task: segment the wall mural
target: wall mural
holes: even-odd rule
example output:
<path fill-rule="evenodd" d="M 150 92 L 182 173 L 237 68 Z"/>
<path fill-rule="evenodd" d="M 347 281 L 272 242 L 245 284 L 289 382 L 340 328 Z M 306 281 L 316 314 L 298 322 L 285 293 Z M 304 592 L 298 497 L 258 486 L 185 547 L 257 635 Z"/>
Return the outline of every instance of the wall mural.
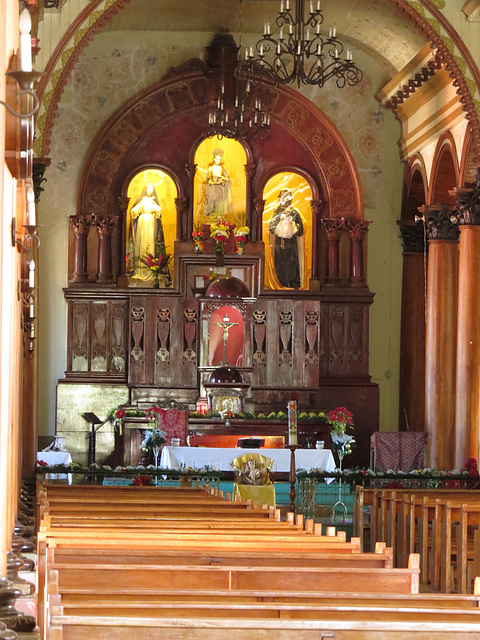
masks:
<path fill-rule="evenodd" d="M 312 214 L 310 204 L 312 197 L 312 191 L 307 181 L 301 175 L 291 172 L 282 172 L 272 177 L 265 186 L 263 196 L 265 203 L 262 228 L 262 236 L 265 246 L 265 287 L 273 290 L 290 289 L 307 289 L 311 272 L 312 240 Z"/>
<path fill-rule="evenodd" d="M 127 192 L 129 203 L 126 218 L 126 270 L 129 277 L 129 286 L 154 286 L 158 283 L 163 288 L 172 286 L 173 276 L 173 260 L 165 257 L 173 255 L 177 221 L 175 202 L 177 191 L 174 181 L 163 171 L 156 169 L 148 169 L 140 172 L 130 181 Z"/>

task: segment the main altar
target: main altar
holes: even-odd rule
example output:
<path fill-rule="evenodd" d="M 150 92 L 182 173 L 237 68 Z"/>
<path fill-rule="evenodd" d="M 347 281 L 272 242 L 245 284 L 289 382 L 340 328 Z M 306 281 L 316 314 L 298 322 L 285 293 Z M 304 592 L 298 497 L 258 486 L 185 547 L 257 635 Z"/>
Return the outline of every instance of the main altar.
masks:
<path fill-rule="evenodd" d="M 220 438 L 239 436 L 286 437 L 286 421 L 266 419 L 273 413 L 286 412 L 287 402 L 297 400 L 299 414 L 345 406 L 354 413 L 357 445 L 350 464 L 368 464 L 370 435 L 378 429 L 379 394 L 369 375 L 369 308 L 374 298 L 367 285 L 366 240 L 369 222 L 364 220 L 359 177 L 350 153 L 335 126 L 317 109 L 308 110 L 308 100 L 294 90 L 265 83 L 254 89 L 271 114 L 270 134 L 235 138 L 213 135 L 204 114 L 222 91 L 234 93 L 237 47 L 230 34 L 217 34 L 208 50 L 206 61 L 193 60 L 178 68 L 115 115 L 96 140 L 85 163 L 76 214 L 70 216 L 70 273 L 64 294 L 68 310 L 66 373 L 57 388 L 57 433 L 63 435 L 75 461 L 86 462 L 89 427 L 81 414 L 93 411 L 104 423 L 96 432 L 96 460 L 133 461 L 141 442 L 142 424 L 127 424 L 120 432 L 111 413 L 116 407 L 181 406 L 186 413 L 185 433 L 196 446 L 232 446 Z M 303 447 L 313 447 L 317 438 L 328 442 L 328 425 L 322 420 L 301 430 Z M 217 376 L 220 369 L 234 370 L 233 378 Z"/>

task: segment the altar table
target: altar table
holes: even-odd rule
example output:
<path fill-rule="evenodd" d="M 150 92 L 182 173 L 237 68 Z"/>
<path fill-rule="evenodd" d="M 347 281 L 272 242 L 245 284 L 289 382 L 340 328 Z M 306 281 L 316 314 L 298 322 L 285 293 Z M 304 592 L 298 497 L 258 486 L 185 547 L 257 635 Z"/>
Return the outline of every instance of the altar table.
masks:
<path fill-rule="evenodd" d="M 197 447 L 176 447 L 166 446 L 162 449 L 160 466 L 169 469 L 179 469 L 183 466 L 198 469 L 208 466 L 221 471 L 232 471 L 231 463 L 233 459 L 246 453 L 258 453 L 275 461 L 272 468 L 272 472 L 289 472 L 291 451 L 287 449 L 253 449 L 231 448 Z M 336 465 L 331 450 L 299 449 L 295 451 L 296 469 L 303 469 L 308 471 L 313 468 L 322 469 L 328 471 L 333 471 Z"/>
<path fill-rule="evenodd" d="M 72 461 L 71 455 L 69 452 L 57 451 L 42 451 L 37 453 L 37 461 L 42 461 L 50 465 L 69 465 Z M 68 479 L 68 483 L 72 484 L 72 474 L 46 474 L 46 480 L 64 479 Z"/>

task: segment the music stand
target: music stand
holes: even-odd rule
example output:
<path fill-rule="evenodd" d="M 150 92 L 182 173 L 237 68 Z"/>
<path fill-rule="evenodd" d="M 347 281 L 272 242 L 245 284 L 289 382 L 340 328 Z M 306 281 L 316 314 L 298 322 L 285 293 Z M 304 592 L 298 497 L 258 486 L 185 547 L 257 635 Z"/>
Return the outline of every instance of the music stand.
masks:
<path fill-rule="evenodd" d="M 95 464 L 96 452 L 96 432 L 98 428 L 104 424 L 107 420 L 102 421 L 95 413 L 91 412 L 86 412 L 81 415 L 91 426 L 91 430 L 88 435 L 89 440 L 88 453 L 88 464 L 91 465 Z"/>

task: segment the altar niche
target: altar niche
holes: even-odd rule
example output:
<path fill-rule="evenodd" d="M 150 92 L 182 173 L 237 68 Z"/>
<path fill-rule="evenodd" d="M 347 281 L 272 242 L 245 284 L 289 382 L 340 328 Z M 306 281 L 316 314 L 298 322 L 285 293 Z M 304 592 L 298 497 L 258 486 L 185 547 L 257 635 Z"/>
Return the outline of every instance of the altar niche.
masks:
<path fill-rule="evenodd" d="M 194 160 L 196 171 L 194 181 L 194 199 L 193 228 L 197 230 L 220 220 L 225 220 L 237 226 L 243 226 L 246 213 L 246 180 L 245 167 L 247 163 L 247 155 L 241 143 L 233 139 L 213 137 L 207 138 L 200 143 L 195 153 Z"/>
<path fill-rule="evenodd" d="M 312 253 L 312 212 L 311 208 L 312 190 L 306 179 L 299 174 L 291 171 L 284 171 L 276 174 L 268 180 L 263 191 L 264 206 L 262 222 L 262 236 L 265 246 L 265 288 L 277 290 L 308 290 L 311 275 Z"/>
<path fill-rule="evenodd" d="M 126 270 L 129 287 L 171 288 L 173 281 L 173 253 L 177 226 L 175 200 L 177 196 L 177 188 L 172 178 L 162 170 L 151 168 L 138 172 L 129 182 L 127 192 L 129 202 L 125 217 L 126 231 Z"/>
<path fill-rule="evenodd" d="M 235 367 L 241 367 L 244 363 L 243 351 L 244 339 L 244 321 L 242 315 L 238 309 L 230 306 L 222 306 L 213 311 L 209 324 L 209 349 L 208 364 L 212 366 L 228 365 Z"/>

